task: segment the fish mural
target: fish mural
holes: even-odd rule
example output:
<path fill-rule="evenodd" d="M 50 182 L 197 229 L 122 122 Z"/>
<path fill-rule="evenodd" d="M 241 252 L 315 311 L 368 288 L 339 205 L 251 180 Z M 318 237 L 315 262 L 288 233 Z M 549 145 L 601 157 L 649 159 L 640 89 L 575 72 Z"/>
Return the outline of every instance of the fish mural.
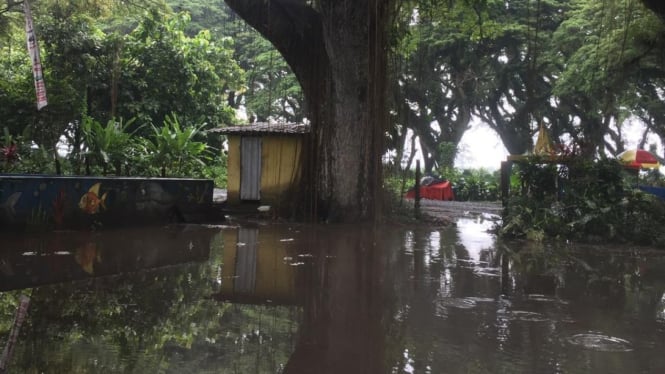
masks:
<path fill-rule="evenodd" d="M 176 222 L 188 220 L 201 220 L 213 213 L 209 206 L 212 202 L 213 184 L 211 180 L 153 179 L 115 177 L 111 178 L 97 177 L 69 177 L 21 175 L 3 175 L 0 179 L 0 231 L 23 231 L 29 229 L 68 230 L 73 229 L 95 229 L 153 223 Z M 4 245 L 0 243 L 0 251 Z"/>
<path fill-rule="evenodd" d="M 105 202 L 107 197 L 107 193 L 104 193 L 100 198 L 99 194 L 99 190 L 102 183 L 96 183 L 82 196 L 79 202 L 79 208 L 86 213 L 92 215 L 98 213 L 102 208 L 106 210 Z"/>
<path fill-rule="evenodd" d="M 0 204 L 0 215 L 8 218 L 13 219 L 15 215 L 15 207 L 21 196 L 23 192 L 15 192 L 8 197 L 6 201 Z"/>

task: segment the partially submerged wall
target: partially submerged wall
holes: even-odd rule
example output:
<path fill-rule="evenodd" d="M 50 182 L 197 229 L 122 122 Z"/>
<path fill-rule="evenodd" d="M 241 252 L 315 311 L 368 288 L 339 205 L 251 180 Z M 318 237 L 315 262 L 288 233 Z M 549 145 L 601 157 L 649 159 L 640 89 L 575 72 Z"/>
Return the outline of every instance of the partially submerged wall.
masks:
<path fill-rule="evenodd" d="M 112 177 L 82 177 L 31 175 L 8 175 L 0 174 L 0 230 L 17 230 L 30 228 L 77 229 L 85 229 L 143 224 L 203 220 L 212 208 L 213 180 L 189 179 Z"/>

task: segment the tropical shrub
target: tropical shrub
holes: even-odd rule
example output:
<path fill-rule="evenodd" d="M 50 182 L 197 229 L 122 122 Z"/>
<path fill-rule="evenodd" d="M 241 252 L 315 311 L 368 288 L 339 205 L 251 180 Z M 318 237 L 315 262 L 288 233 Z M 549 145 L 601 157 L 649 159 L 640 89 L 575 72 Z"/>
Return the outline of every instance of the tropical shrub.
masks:
<path fill-rule="evenodd" d="M 520 237 L 535 240 L 541 240 L 545 237 L 595 242 L 600 241 L 619 241 L 646 244 L 665 245 L 665 236 L 662 232 L 662 228 L 665 223 L 665 203 L 654 196 L 634 189 L 622 166 L 615 160 L 604 159 L 596 162 L 574 161 L 566 167 L 532 164 L 523 165 L 518 172 L 522 188 L 519 193 L 509 199 L 504 215 L 503 224 L 498 233 L 505 237 Z"/>
<path fill-rule="evenodd" d="M 43 147 L 28 141 L 25 139 L 30 139 L 29 129 L 25 129 L 23 134 L 19 135 L 12 135 L 6 126 L 0 139 L 0 173 L 24 173 L 28 174 L 41 173 L 55 173 L 54 155 Z"/>
<path fill-rule="evenodd" d="M 498 172 L 491 172 L 484 169 L 466 169 L 462 170 L 454 168 L 444 167 L 439 169 L 437 177 L 451 182 L 455 193 L 455 200 L 464 201 L 495 201 L 499 200 L 500 191 L 499 184 L 499 176 Z M 387 168 L 384 172 L 384 190 L 388 191 L 392 194 L 398 196 L 402 193 L 404 193 L 415 185 L 415 173 L 411 170 L 404 171 L 399 175 Z"/>
<path fill-rule="evenodd" d="M 182 126 L 178 120 L 176 115 L 174 113 L 166 117 L 162 127 L 157 127 L 152 124 L 152 136 L 142 143 L 145 145 L 149 159 L 153 165 L 157 167 L 161 176 L 166 178 L 168 170 L 168 176 L 185 176 L 195 174 L 200 174 L 201 169 L 206 166 L 206 162 L 211 156 L 210 151 L 205 143 L 201 141 L 196 141 L 195 138 L 204 136 L 203 130 L 204 125 L 194 126 Z"/>
<path fill-rule="evenodd" d="M 500 189 L 499 186 L 499 177 L 497 172 L 491 173 L 483 168 L 478 169 L 466 169 L 462 171 L 449 171 L 442 174 L 446 179 L 450 180 L 454 190 L 455 196 L 455 200 L 464 201 L 495 201 L 499 200 Z"/>
<path fill-rule="evenodd" d="M 141 137 L 136 134 L 143 126 L 135 126 L 133 120 L 125 122 L 112 120 L 103 125 L 95 119 L 86 116 L 80 125 L 81 139 L 79 145 L 69 144 L 65 155 L 55 158 L 53 152 L 24 139 L 30 139 L 29 135 L 14 136 L 5 128 L 0 140 L 0 173 L 51 174 L 79 174 L 79 164 L 85 164 L 86 175 L 106 175 L 163 176 L 201 178 L 213 179 L 217 187 L 226 187 L 226 155 L 216 153 L 214 148 L 207 145 L 203 125 L 193 126 L 181 126 L 177 115 L 173 114 L 165 119 L 162 127 L 150 126 L 152 132 L 149 137 Z M 60 167 L 59 173 L 54 160 Z M 69 142 L 76 136 L 69 136 Z M 130 133 L 129 128 L 135 128 Z"/>
<path fill-rule="evenodd" d="M 215 186 L 227 186 L 227 156 L 221 152 L 220 154 L 210 158 L 208 162 L 206 167 L 201 170 L 201 177 L 208 179 L 213 179 Z"/>
<path fill-rule="evenodd" d="M 90 174 L 91 159 L 101 168 L 103 175 L 107 175 L 111 166 L 116 175 L 122 175 L 122 169 L 124 165 L 127 174 L 129 174 L 128 169 L 131 163 L 131 156 L 136 154 L 135 148 L 138 147 L 132 133 L 137 132 L 138 128 L 131 133 L 127 131 L 134 121 L 134 118 L 125 122 L 121 119 L 117 121 L 113 119 L 108 121 L 106 125 L 103 125 L 99 122 L 89 117 L 84 116 L 81 126 L 85 148 L 83 154 L 86 160 L 86 174 Z"/>

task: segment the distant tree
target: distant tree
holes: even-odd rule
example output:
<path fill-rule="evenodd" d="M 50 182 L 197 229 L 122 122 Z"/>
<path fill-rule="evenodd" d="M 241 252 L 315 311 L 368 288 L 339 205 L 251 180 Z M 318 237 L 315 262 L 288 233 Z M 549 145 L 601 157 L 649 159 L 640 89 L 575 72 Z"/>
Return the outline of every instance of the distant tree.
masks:
<path fill-rule="evenodd" d="M 21 28 L 14 28 L 0 46 L 3 52 L 0 56 L 1 77 L 0 86 L 8 88 L 0 93 L 0 113 L 6 126 L 14 133 L 23 133 L 24 127 L 30 127 L 36 143 L 52 149 L 63 134 L 68 137 L 74 153 L 78 152 L 81 139 L 79 126 L 83 117 L 90 117 L 104 123 L 115 118 L 136 118 L 136 126 L 148 123 L 162 124 L 166 116 L 172 112 L 178 113 L 180 120 L 188 124 L 206 124 L 210 127 L 234 122 L 234 112 L 227 104 L 227 95 L 242 86 L 244 79 L 243 73 L 233 58 L 232 42 L 229 38 L 213 41 L 209 32 L 204 31 L 192 37 L 186 36 L 184 32 L 189 20 L 185 14 L 170 14 L 161 7 L 143 13 L 141 8 L 111 7 L 108 2 L 58 2 L 44 1 L 35 6 L 34 16 L 41 48 L 49 105 L 38 113 L 35 109 L 30 64 L 25 47 L 25 36 Z M 133 9 L 139 16 L 123 17 L 129 9 Z M 11 12 L 18 13 L 20 8 L 13 7 Z M 121 17 L 115 18 L 114 11 L 120 12 Z M 141 6 L 151 6 L 149 2 Z"/>
<path fill-rule="evenodd" d="M 187 36 L 184 31 L 189 22 L 189 16 L 183 12 L 170 16 L 157 11 L 152 11 L 144 17 L 136 28 L 120 42 L 120 61 L 118 83 L 117 111 L 116 116 L 126 118 L 137 118 L 137 123 L 161 123 L 172 112 L 177 113 L 181 122 L 188 123 L 207 124 L 211 127 L 234 122 L 234 114 L 226 101 L 228 93 L 242 85 L 243 73 L 233 58 L 232 40 L 228 38 L 213 41 L 210 32 L 205 30 L 192 37 Z"/>
<path fill-rule="evenodd" d="M 556 81 L 554 92 L 561 113 L 568 115 L 564 122 L 568 125 L 567 129 L 572 138 L 586 144 L 588 157 L 592 157 L 606 149 L 615 154 L 624 150 L 622 128 L 624 121 L 632 116 L 637 116 L 655 131 L 659 131 L 655 120 L 662 114 L 663 100 L 659 98 L 658 91 L 665 87 L 665 55 L 662 51 L 665 44 L 665 24 L 640 4 L 629 0 L 621 0 L 611 3 L 604 3 L 584 0 L 571 2 L 571 10 L 559 29 L 554 35 L 555 50 L 562 58 L 562 70 Z"/>
<path fill-rule="evenodd" d="M 536 2 L 524 1 L 512 1 L 508 3 L 488 2 L 486 6 L 481 2 L 475 2 L 479 23 L 484 19 L 489 24 L 485 32 L 486 41 L 479 46 L 480 50 L 485 56 L 481 64 L 484 75 L 480 80 L 479 99 L 476 109 L 477 115 L 492 128 L 496 131 L 511 154 L 522 154 L 532 148 L 532 135 L 540 122 L 555 123 L 558 115 L 550 100 L 552 93 L 552 86 L 558 70 L 555 58 L 551 53 L 551 35 L 562 21 L 567 9 L 566 1 L 558 0 L 544 0 Z"/>
<path fill-rule="evenodd" d="M 409 32 L 404 33 L 397 50 L 399 58 L 395 91 L 398 125 L 412 130 L 419 140 L 424 162 L 424 172 L 431 172 L 442 161 L 440 144 L 444 143 L 451 144 L 455 150 L 465 131 L 469 128 L 479 72 L 478 58 L 474 34 L 478 33 L 475 16 L 469 7 L 462 3 L 449 4 L 421 2 L 415 9 L 408 7 L 402 8 L 403 23 L 407 23 Z M 454 155 L 447 158 L 447 166 L 453 167 Z M 435 121 L 438 125 L 438 131 L 431 127 Z"/>

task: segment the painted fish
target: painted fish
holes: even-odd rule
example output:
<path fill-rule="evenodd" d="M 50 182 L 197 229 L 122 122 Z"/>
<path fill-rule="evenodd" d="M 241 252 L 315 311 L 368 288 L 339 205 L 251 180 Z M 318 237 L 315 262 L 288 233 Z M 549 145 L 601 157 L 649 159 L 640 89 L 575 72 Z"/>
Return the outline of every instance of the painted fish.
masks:
<path fill-rule="evenodd" d="M 79 208 L 88 214 L 95 214 L 99 212 L 101 208 L 106 209 L 105 202 L 108 193 L 104 193 L 100 199 L 99 195 L 100 183 L 95 183 L 89 190 L 89 191 L 82 196 L 79 202 Z"/>

